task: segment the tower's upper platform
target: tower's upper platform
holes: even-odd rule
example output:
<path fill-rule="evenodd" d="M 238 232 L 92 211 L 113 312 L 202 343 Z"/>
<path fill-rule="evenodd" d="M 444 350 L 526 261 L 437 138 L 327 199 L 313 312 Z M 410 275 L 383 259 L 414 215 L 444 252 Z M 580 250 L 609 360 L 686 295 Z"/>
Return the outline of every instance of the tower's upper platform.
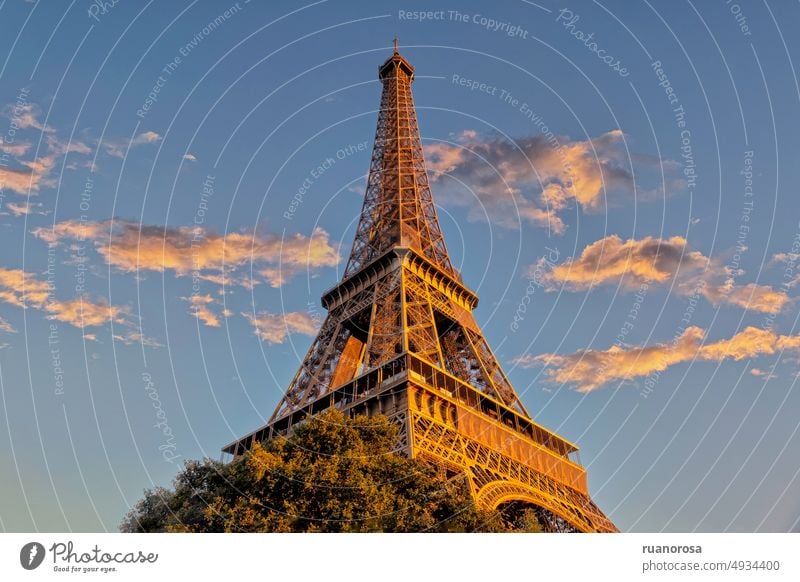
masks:
<path fill-rule="evenodd" d="M 386 60 L 379 68 L 379 77 L 382 81 L 385 77 L 395 76 L 398 70 L 405 74 L 409 77 L 409 82 L 413 80 L 414 72 L 414 68 L 407 59 L 400 54 L 397 43 L 397 39 L 395 39 L 394 54 Z"/>

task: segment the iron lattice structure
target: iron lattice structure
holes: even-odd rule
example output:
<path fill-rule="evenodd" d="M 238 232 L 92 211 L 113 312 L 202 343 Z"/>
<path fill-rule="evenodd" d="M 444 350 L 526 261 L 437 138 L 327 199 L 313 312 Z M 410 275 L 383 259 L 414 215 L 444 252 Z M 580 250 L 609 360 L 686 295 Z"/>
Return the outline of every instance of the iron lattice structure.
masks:
<path fill-rule="evenodd" d="M 578 447 L 534 422 L 519 399 L 472 315 L 479 297 L 464 285 L 449 259 L 430 189 L 411 90 L 415 68 L 396 50 L 378 70 L 383 87 L 380 112 L 364 202 L 350 257 L 341 282 L 321 297 L 328 314 L 296 375 L 267 424 L 222 449 L 237 457 L 257 442 L 287 434 L 300 422 L 333 406 L 352 414 L 386 414 L 400 426 L 400 452 L 434 463 L 444 476 L 466 475 L 474 498 L 480 507 L 494 509 L 512 501 L 535 505 L 541 521 L 552 531 L 610 532 L 618 530 L 589 497 L 585 469 L 573 459 Z"/>

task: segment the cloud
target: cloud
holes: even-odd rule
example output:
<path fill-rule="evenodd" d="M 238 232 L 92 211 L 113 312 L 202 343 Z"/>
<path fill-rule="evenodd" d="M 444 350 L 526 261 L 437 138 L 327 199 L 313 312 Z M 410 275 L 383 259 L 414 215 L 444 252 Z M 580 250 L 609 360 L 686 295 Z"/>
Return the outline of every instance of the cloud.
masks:
<path fill-rule="evenodd" d="M 8 202 L 6 205 L 6 209 L 15 217 L 19 217 L 25 215 L 47 215 L 48 211 L 43 210 L 43 204 L 30 202 Z"/>
<path fill-rule="evenodd" d="M 151 143 L 155 143 L 161 140 L 162 138 L 158 133 L 151 131 L 146 131 L 136 136 L 132 141 L 132 145 L 138 145 Z"/>
<path fill-rule="evenodd" d="M 146 131 L 136 135 L 131 141 L 115 140 L 107 140 L 100 143 L 106 153 L 114 157 L 123 158 L 128 149 L 141 145 L 156 143 L 162 139 L 160 135 L 153 131 Z"/>
<path fill-rule="evenodd" d="M 42 114 L 41 108 L 37 105 L 33 103 L 21 102 L 16 102 L 18 103 L 6 105 L 3 110 L 3 115 L 12 121 L 19 129 L 37 129 L 42 132 L 47 133 L 52 133 L 55 131 L 52 127 L 46 126 L 39 120 Z"/>
<path fill-rule="evenodd" d="M 796 263 L 800 258 L 800 254 L 796 253 L 788 252 L 790 253 L 777 253 L 773 255 L 770 262 L 771 264 L 782 263 Z"/>
<path fill-rule="evenodd" d="M 705 345 L 701 349 L 702 358 L 708 360 L 719 360 L 730 358 L 737 361 L 762 355 L 771 355 L 779 351 L 795 351 L 800 350 L 800 335 L 792 336 L 778 335 L 773 330 L 756 328 L 751 326 L 736 334 L 732 338 Z"/>
<path fill-rule="evenodd" d="M 20 129 L 37 129 L 43 132 L 45 139 L 43 152 L 32 160 L 19 159 L 29 152 L 31 146 L 27 143 L 10 144 L 0 141 L 0 150 L 6 155 L 13 155 L 18 167 L 10 168 L 7 163 L 0 166 L 0 190 L 8 189 L 19 194 L 35 194 L 43 187 L 51 187 L 56 184 L 50 176 L 60 158 L 70 153 L 85 155 L 92 152 L 91 148 L 82 142 L 75 140 L 65 142 L 57 137 L 53 128 L 44 126 L 39 120 L 41 111 L 36 105 L 28 103 L 7 106 L 3 111 L 3 115 L 7 117 Z"/>
<path fill-rule="evenodd" d="M 249 234 L 232 232 L 224 235 L 199 227 L 168 227 L 145 225 L 123 220 L 88 222 L 68 220 L 47 228 L 34 229 L 33 234 L 48 243 L 57 244 L 66 240 L 85 240 L 93 242 L 97 251 L 105 258 L 106 262 L 125 272 L 136 272 L 146 270 L 161 272 L 169 270 L 180 276 L 192 274 L 215 283 L 251 285 L 259 282 L 234 272 L 245 265 L 259 266 L 261 274 L 272 287 L 279 287 L 300 271 L 337 266 L 341 259 L 327 232 L 319 227 L 309 237 L 296 233 L 285 238 L 270 234 Z"/>
<path fill-rule="evenodd" d="M 85 155 L 91 154 L 93 150 L 86 144 L 78 140 L 63 141 L 54 135 L 48 135 L 46 139 L 49 153 L 59 156 L 69 153 L 75 153 Z"/>
<path fill-rule="evenodd" d="M 212 327 L 220 327 L 220 320 L 218 315 L 211 310 L 210 305 L 216 304 L 216 300 L 209 294 L 201 295 L 197 294 L 187 297 L 182 297 L 182 299 L 188 302 L 190 306 L 190 313 L 207 326 Z M 223 316 L 228 316 L 232 313 L 227 310 L 223 310 Z"/>
<path fill-rule="evenodd" d="M 12 325 L 7 321 L 4 318 L 0 317 L 0 331 L 2 331 L 8 333 L 16 333 L 16 329 L 14 329 Z"/>
<path fill-rule="evenodd" d="M 8 189 L 19 194 L 25 194 L 31 191 L 32 193 L 38 190 L 41 180 L 40 176 L 28 171 L 24 171 L 0 167 L 0 190 Z"/>
<path fill-rule="evenodd" d="M 48 318 L 64 322 L 79 328 L 101 326 L 111 321 L 122 324 L 126 322 L 124 316 L 129 314 L 127 308 L 118 307 L 107 304 L 104 300 L 94 303 L 90 301 L 85 296 L 66 301 L 51 301 L 45 306 L 45 310 L 49 312 Z"/>
<path fill-rule="evenodd" d="M 116 334 L 111 337 L 116 341 L 126 344 L 126 345 L 139 344 L 145 347 L 157 348 L 162 346 L 159 342 L 152 338 L 144 336 L 141 332 L 134 329 L 130 329 Z"/>
<path fill-rule="evenodd" d="M 317 331 L 317 322 L 310 314 L 303 312 L 290 312 L 282 314 L 275 314 L 267 312 L 261 312 L 257 314 L 250 312 L 243 312 L 242 314 L 254 328 L 254 334 L 264 341 L 271 344 L 282 344 L 290 334 L 298 333 L 313 337 Z"/>
<path fill-rule="evenodd" d="M 316 228 L 311 238 L 296 234 L 284 241 L 277 260 L 270 260 L 276 265 L 264 268 L 259 271 L 271 287 L 278 288 L 303 271 L 323 267 L 330 267 L 335 266 L 340 262 L 341 257 L 329 241 L 329 234 L 321 228 Z M 273 245 L 268 243 L 260 254 L 266 259 L 269 254 L 268 248 Z"/>
<path fill-rule="evenodd" d="M 783 271 L 783 286 L 790 289 L 800 285 L 800 275 L 797 268 L 800 257 L 798 253 L 789 252 L 787 253 L 780 253 L 774 254 L 768 265 L 773 266 L 782 263 L 786 265 Z"/>
<path fill-rule="evenodd" d="M 197 160 L 197 157 L 194 155 L 190 153 L 188 153 L 183 156 L 183 159 L 188 161 L 193 162 Z"/>
<path fill-rule="evenodd" d="M 778 313 L 793 300 L 784 293 L 776 290 L 769 286 L 750 283 L 740 286 L 735 285 L 732 277 L 728 277 L 721 285 L 707 285 L 704 289 L 704 294 L 707 299 L 715 304 L 725 303 L 745 309 L 768 313 Z"/>
<path fill-rule="evenodd" d="M 573 141 L 551 133 L 526 137 L 511 141 L 501 136 L 483 136 L 472 130 L 466 130 L 459 135 L 457 144 L 438 143 L 425 146 L 425 152 L 432 175 L 431 179 L 447 187 L 454 182 L 442 179 L 447 176 L 472 188 L 477 200 L 462 196 L 448 198 L 451 202 L 470 206 L 470 217 L 477 220 L 485 211 L 491 220 L 502 226 L 516 229 L 521 221 L 548 227 L 556 233 L 562 233 L 566 227 L 558 214 L 574 202 L 586 210 L 598 210 L 604 206 L 607 192 L 619 191 L 634 193 L 634 179 L 623 146 L 623 132 L 615 129 L 593 139 Z M 641 156 L 635 156 L 635 162 L 641 167 L 663 167 L 671 175 L 675 163 Z M 681 180 L 674 180 L 669 187 L 681 186 Z M 640 189 L 639 194 L 653 194 Z"/>
<path fill-rule="evenodd" d="M 0 189 L 7 188 L 21 194 L 35 193 L 42 187 L 54 186 L 54 182 L 49 179 L 49 175 L 59 158 L 70 153 L 85 155 L 91 154 L 93 150 L 90 146 L 78 140 L 64 141 L 58 138 L 53 127 L 44 125 L 40 120 L 42 112 L 38 105 L 31 103 L 15 103 L 3 108 L 2 113 L 19 129 L 38 129 L 44 135 L 46 146 L 41 154 L 35 160 L 21 160 L 31 149 L 31 144 L 26 142 L 10 143 L 0 142 L 0 152 L 14 156 L 22 168 L 0 167 Z M 149 130 L 140 133 L 129 140 L 108 139 L 98 144 L 108 155 L 120 158 L 124 157 L 126 151 L 130 148 L 159 142 L 163 137 L 157 133 Z M 79 167 L 74 163 L 67 163 L 67 169 L 73 169 Z M 94 171 L 93 161 L 83 165 Z"/>
<path fill-rule="evenodd" d="M 0 299 L 7 303 L 20 307 L 32 306 L 41 308 L 49 301 L 50 287 L 47 282 L 38 280 L 35 275 L 16 269 L 7 269 L 0 267 Z"/>
<path fill-rule="evenodd" d="M 6 143 L 1 136 L 0 139 L 0 152 L 1 152 L 18 157 L 24 156 L 29 151 L 31 147 L 30 143 L 23 142 L 17 143 Z"/>
<path fill-rule="evenodd" d="M 614 381 L 630 381 L 661 372 L 674 365 L 694 360 L 719 362 L 730 359 L 737 361 L 775 354 L 780 351 L 800 352 L 800 336 L 777 335 L 774 331 L 752 327 L 748 327 L 730 338 L 703 345 L 704 332 L 700 327 L 688 327 L 672 344 L 659 344 L 647 347 L 622 348 L 616 345 L 604 351 L 590 350 L 581 350 L 569 355 L 545 354 L 536 356 L 524 355 L 515 359 L 514 363 L 525 368 L 545 366 L 545 376 L 549 381 L 574 386 L 579 392 L 588 393 Z"/>
<path fill-rule="evenodd" d="M 55 142 L 56 149 L 49 149 L 46 154 L 31 160 L 17 160 L 18 165 L 26 169 L 0 167 L 0 190 L 6 188 L 19 194 L 36 194 L 41 188 L 54 186 L 55 182 L 51 179 L 50 175 L 60 157 L 70 150 L 58 141 Z"/>
<path fill-rule="evenodd" d="M 764 378 L 767 380 L 776 379 L 778 376 L 771 371 L 766 371 L 755 367 L 751 368 L 749 372 L 752 376 Z"/>
<path fill-rule="evenodd" d="M 37 278 L 34 274 L 17 269 L 0 268 L 0 301 L 22 308 L 30 308 L 44 312 L 47 318 L 70 324 L 78 328 L 100 326 L 111 321 L 122 324 L 126 324 L 126 316 L 130 313 L 126 308 L 109 305 L 103 300 L 93 302 L 86 295 L 66 301 L 58 300 L 52 297 L 50 284 Z"/>
<path fill-rule="evenodd" d="M 783 309 L 792 299 L 768 286 L 752 283 L 737 285 L 733 277 L 741 271 L 734 272 L 718 260 L 707 257 L 700 252 L 690 248 L 685 238 L 677 236 L 666 239 L 648 237 L 623 241 L 618 235 L 611 235 L 587 245 L 579 256 L 571 261 L 555 265 L 547 265 L 541 260 L 529 270 L 536 273 L 538 281 L 549 291 L 564 289 L 570 291 L 585 291 L 601 285 L 621 285 L 622 289 L 629 291 L 637 290 L 643 286 L 656 284 L 667 285 L 674 280 L 673 290 L 684 296 L 701 295 L 714 304 L 725 304 L 767 313 L 775 313 Z"/>

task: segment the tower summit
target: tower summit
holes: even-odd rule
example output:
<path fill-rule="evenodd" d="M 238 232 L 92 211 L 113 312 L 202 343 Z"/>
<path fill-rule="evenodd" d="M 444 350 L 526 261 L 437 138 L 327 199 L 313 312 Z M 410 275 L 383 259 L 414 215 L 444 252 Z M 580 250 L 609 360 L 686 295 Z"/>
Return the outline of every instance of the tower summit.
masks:
<path fill-rule="evenodd" d="M 368 262 L 394 247 L 415 248 L 450 275 L 456 275 L 449 258 L 432 198 L 423 155 L 411 88 L 414 77 L 414 68 L 399 52 L 395 38 L 395 52 L 378 69 L 383 88 L 378 123 L 364 202 L 351 254 L 345 270 L 345 277 L 353 274 Z"/>
<path fill-rule="evenodd" d="M 223 452 L 239 456 L 259 441 L 285 435 L 307 418 L 333 407 L 352 415 L 386 414 L 399 428 L 398 451 L 434 464 L 444 476 L 466 475 L 474 500 L 482 508 L 495 509 L 514 502 L 533 506 L 545 528 L 551 531 L 609 532 L 618 530 L 589 497 L 585 469 L 573 458 L 578 447 L 531 420 L 472 316 L 479 297 L 463 284 L 448 255 L 430 189 L 411 90 L 415 69 L 399 52 L 396 38 L 394 53 L 377 69 L 382 83 L 381 104 L 365 196 L 350 256 L 341 281 L 322 296 L 322 305 L 329 311 L 303 362 L 266 425 L 224 447 Z"/>

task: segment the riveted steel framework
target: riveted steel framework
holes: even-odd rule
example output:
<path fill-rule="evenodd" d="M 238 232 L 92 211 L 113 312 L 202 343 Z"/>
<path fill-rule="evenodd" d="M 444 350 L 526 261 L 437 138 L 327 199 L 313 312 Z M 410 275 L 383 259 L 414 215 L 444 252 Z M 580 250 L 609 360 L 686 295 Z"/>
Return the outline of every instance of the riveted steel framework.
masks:
<path fill-rule="evenodd" d="M 479 301 L 477 295 L 464 285 L 449 259 L 430 190 L 411 91 L 415 68 L 396 51 L 378 70 L 384 88 L 365 198 L 351 253 L 342 281 L 321 298 L 328 314 L 289 388 L 266 425 L 223 448 L 224 452 L 239 456 L 255 442 L 289 433 L 298 422 L 334 406 L 351 414 L 387 414 L 400 428 L 399 452 L 434 463 L 444 476 L 466 474 L 474 498 L 480 506 L 493 509 L 511 501 L 532 503 L 549 531 L 616 532 L 616 528 L 589 497 L 585 469 L 572 458 L 578 447 L 532 421 L 491 350 L 472 314 Z"/>

